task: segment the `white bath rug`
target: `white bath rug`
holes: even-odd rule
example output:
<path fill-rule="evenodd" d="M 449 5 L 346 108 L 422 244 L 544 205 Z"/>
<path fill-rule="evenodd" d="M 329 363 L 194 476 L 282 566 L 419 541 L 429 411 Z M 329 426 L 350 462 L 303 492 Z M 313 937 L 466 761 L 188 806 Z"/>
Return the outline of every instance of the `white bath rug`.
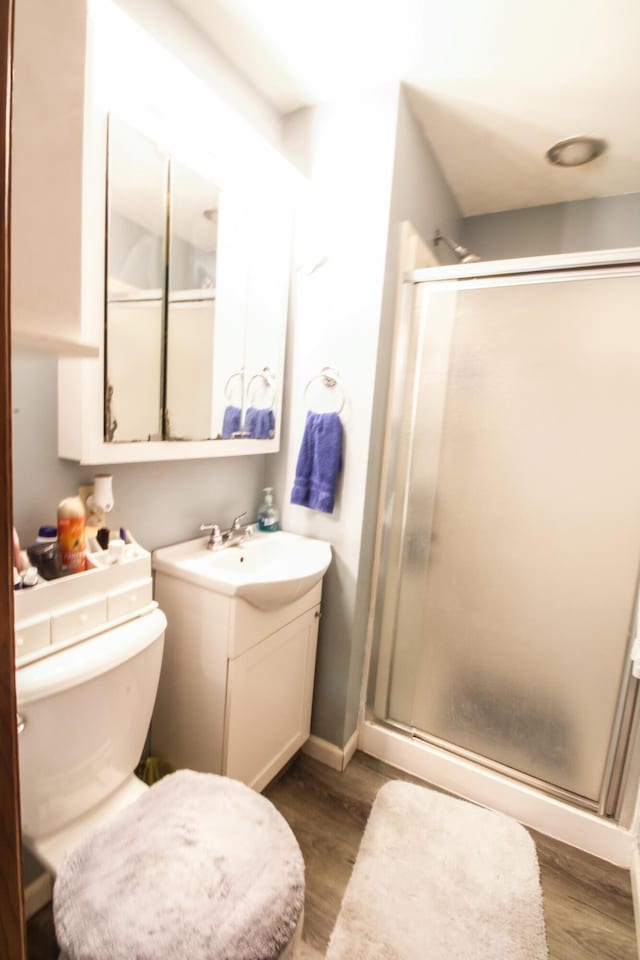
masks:
<path fill-rule="evenodd" d="M 325 960 L 547 960 L 547 950 L 536 847 L 526 830 L 513 819 L 429 789 L 394 780 L 381 788 L 375 800 L 327 952 Z"/>

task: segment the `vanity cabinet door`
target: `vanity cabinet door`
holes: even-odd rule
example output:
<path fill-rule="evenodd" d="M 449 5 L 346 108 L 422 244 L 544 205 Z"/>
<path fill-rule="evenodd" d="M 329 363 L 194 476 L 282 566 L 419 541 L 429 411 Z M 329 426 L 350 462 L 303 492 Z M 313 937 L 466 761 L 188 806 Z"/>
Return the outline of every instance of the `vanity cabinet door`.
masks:
<path fill-rule="evenodd" d="M 233 660 L 229 660 L 225 736 L 225 774 L 240 780 L 260 791 L 305 742 L 309 735 L 319 615 L 320 607 L 316 606 Z"/>

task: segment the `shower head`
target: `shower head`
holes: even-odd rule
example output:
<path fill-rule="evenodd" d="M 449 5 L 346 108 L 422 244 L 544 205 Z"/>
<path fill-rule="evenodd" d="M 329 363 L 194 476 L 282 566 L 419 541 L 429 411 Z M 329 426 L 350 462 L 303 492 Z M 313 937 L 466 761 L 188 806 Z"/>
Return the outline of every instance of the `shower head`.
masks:
<path fill-rule="evenodd" d="M 470 252 L 468 249 L 449 238 L 436 229 L 433 240 L 436 247 L 440 242 L 444 242 L 449 248 L 453 252 L 457 255 L 461 263 L 472 263 L 481 261 L 482 258 L 475 254 Z"/>

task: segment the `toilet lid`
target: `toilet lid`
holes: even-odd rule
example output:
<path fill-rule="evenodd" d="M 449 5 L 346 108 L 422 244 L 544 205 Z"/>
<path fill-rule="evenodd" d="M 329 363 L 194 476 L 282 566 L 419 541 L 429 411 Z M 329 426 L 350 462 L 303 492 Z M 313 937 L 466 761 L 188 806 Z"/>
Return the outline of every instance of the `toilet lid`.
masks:
<path fill-rule="evenodd" d="M 59 871 L 54 888 L 54 917 L 58 944 L 70 960 L 222 960 L 265 960 L 277 957 L 291 939 L 302 911 L 304 895 L 304 865 L 298 844 L 288 825 L 270 801 L 236 780 L 184 770 L 166 777 L 68 854 Z"/>

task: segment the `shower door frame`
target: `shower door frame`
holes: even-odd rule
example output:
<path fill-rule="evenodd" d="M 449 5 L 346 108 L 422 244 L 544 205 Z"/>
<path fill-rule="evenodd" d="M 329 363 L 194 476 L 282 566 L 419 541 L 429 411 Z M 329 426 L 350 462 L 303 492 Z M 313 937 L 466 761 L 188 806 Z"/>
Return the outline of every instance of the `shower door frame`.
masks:
<path fill-rule="evenodd" d="M 414 270 L 404 276 L 402 306 L 397 319 L 396 339 L 399 346 L 392 360 L 384 461 L 377 535 L 378 567 L 372 595 L 372 630 L 367 704 L 370 718 L 453 755 L 480 765 L 572 805 L 617 821 L 622 818 L 627 783 L 637 780 L 637 764 L 631 764 L 632 743 L 640 738 L 639 684 L 631 676 L 630 649 L 638 627 L 640 580 L 636 586 L 636 601 L 627 639 L 627 666 L 621 682 L 599 800 L 594 802 L 554 785 L 389 718 L 388 702 L 397 619 L 401 563 L 405 542 L 412 437 L 416 414 L 415 381 L 418 365 L 412 358 L 420 355 L 421 324 L 416 312 L 416 291 L 419 284 L 434 284 L 434 289 L 457 291 L 494 286 L 497 278 L 502 286 L 530 283 L 640 275 L 640 248 L 625 249 L 486 262 Z M 411 407 L 410 423 L 406 419 L 405 410 Z"/>

